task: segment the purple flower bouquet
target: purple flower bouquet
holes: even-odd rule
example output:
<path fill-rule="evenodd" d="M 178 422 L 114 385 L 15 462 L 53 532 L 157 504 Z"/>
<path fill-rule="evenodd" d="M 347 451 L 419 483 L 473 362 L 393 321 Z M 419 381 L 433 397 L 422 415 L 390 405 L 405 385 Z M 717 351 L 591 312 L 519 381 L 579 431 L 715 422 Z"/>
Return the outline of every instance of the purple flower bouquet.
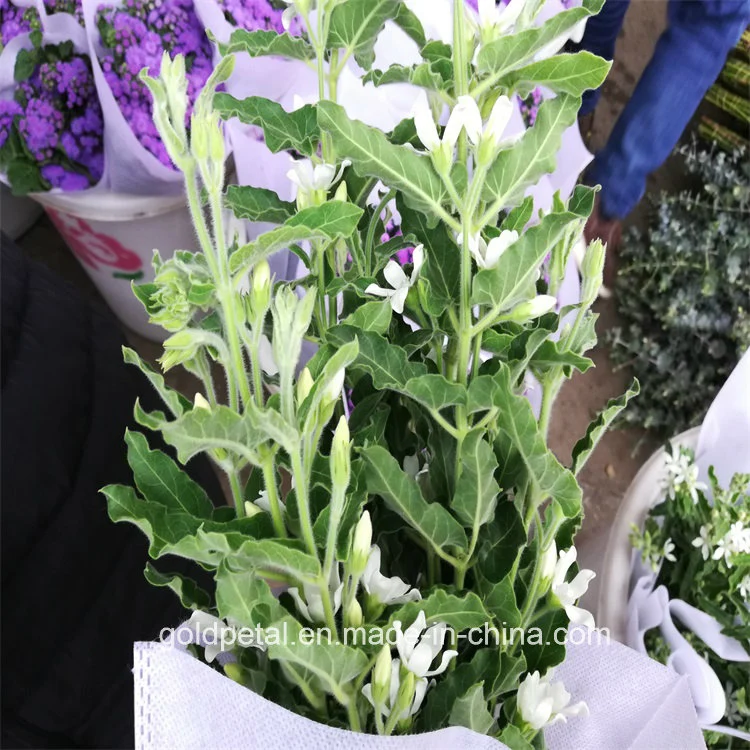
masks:
<path fill-rule="evenodd" d="M 74 17 L 57 11 L 71 7 L 59 2 L 47 2 L 41 7 L 16 7 L 7 0 L 0 0 L 3 53 L 0 59 L 0 170 L 17 195 L 59 188 L 65 191 L 83 190 L 99 183 L 104 171 L 103 123 L 84 34 Z M 73 33 L 67 34 L 61 30 L 74 27 Z"/>

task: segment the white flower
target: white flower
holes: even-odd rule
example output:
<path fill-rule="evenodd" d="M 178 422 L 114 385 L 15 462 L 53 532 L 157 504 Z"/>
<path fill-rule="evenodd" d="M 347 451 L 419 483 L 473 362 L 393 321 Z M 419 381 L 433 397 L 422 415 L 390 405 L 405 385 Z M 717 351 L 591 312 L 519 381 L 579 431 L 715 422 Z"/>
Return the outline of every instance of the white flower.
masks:
<path fill-rule="evenodd" d="M 665 541 L 662 552 L 662 555 L 664 559 L 670 562 L 676 562 L 676 558 L 674 554 L 675 546 L 671 538 L 667 538 Z"/>
<path fill-rule="evenodd" d="M 565 689 L 562 682 L 551 683 L 552 670 L 549 670 L 543 678 L 538 671 L 528 674 L 519 687 L 517 695 L 517 707 L 522 719 L 536 731 L 540 730 L 544 727 L 561 721 L 567 722 L 568 717 L 588 716 L 589 712 L 586 702 L 580 702 L 569 706 L 571 696 Z"/>
<path fill-rule="evenodd" d="M 503 134 L 511 118 L 513 111 L 513 105 L 510 99 L 506 96 L 502 94 L 496 101 L 491 112 L 490 117 L 484 130 L 483 138 L 489 142 L 494 149 L 500 149 L 504 144 Z"/>
<path fill-rule="evenodd" d="M 402 314 L 409 290 L 416 282 L 424 261 L 424 246 L 420 244 L 414 249 L 413 258 L 413 269 L 410 277 L 407 277 L 400 264 L 393 260 L 389 261 L 384 270 L 384 277 L 393 289 L 384 288 L 371 283 L 364 292 L 389 299 L 392 308 L 397 314 Z"/>
<path fill-rule="evenodd" d="M 699 536 L 692 541 L 692 547 L 700 548 L 702 557 L 704 561 L 708 560 L 711 553 L 711 545 L 709 533 L 709 527 L 705 525 L 701 525 L 699 532 Z"/>
<path fill-rule="evenodd" d="M 405 582 L 397 576 L 388 578 L 381 574 L 380 570 L 381 558 L 381 552 L 378 545 L 372 545 L 362 578 L 362 583 L 366 592 L 382 604 L 387 605 L 405 603 L 409 601 L 418 601 L 422 598 L 420 592 L 416 589 L 411 588 L 409 584 Z"/>
<path fill-rule="evenodd" d="M 204 409 L 210 411 L 211 407 L 209 403 L 204 396 L 200 393 L 196 391 L 193 408 L 196 409 Z"/>
<path fill-rule="evenodd" d="M 469 249 L 476 262 L 479 269 L 490 269 L 496 266 L 500 258 L 518 238 L 518 233 L 514 230 L 505 230 L 497 237 L 492 239 L 488 243 L 478 234 L 469 237 Z M 458 241 L 462 245 L 463 238 L 459 236 Z"/>
<path fill-rule="evenodd" d="M 325 613 L 320 589 L 317 585 L 303 584 L 304 601 L 300 595 L 299 589 L 295 587 L 288 590 L 301 614 L 311 622 L 325 622 Z M 329 590 L 331 595 L 334 614 L 339 610 L 341 604 L 343 585 L 340 579 L 339 567 L 337 563 L 332 567 L 329 583 Z"/>
<path fill-rule="evenodd" d="M 479 24 L 480 28 L 492 32 L 496 35 L 507 30 L 516 23 L 523 9 L 524 5 L 527 0 L 512 0 L 505 6 L 498 6 L 496 0 L 478 0 L 478 6 Z"/>
<path fill-rule="evenodd" d="M 748 574 L 738 583 L 738 590 L 742 598 L 746 601 L 750 600 L 750 574 Z"/>
<path fill-rule="evenodd" d="M 549 547 L 542 554 L 540 562 L 540 576 L 542 581 L 547 582 L 551 582 L 555 573 L 557 561 L 557 549 L 555 541 L 553 540 Z"/>
<path fill-rule="evenodd" d="M 310 160 L 297 160 L 287 175 L 288 179 L 298 187 L 298 203 L 302 199 L 303 206 L 308 202 L 311 195 L 318 192 L 328 192 L 333 185 L 341 178 L 345 169 L 352 163 L 348 160 L 344 160 L 337 171 L 335 165 L 323 163 L 314 166 Z"/>
<path fill-rule="evenodd" d="M 568 551 L 560 551 L 552 582 L 552 594 L 559 600 L 572 624 L 583 625 L 590 629 L 595 629 L 595 624 L 593 615 L 585 609 L 579 607 L 575 604 L 587 590 L 590 581 L 596 576 L 592 570 L 580 570 L 574 579 L 569 583 L 565 581 L 568 570 L 575 563 L 577 556 L 577 550 L 573 545 Z"/>
<path fill-rule="evenodd" d="M 450 115 L 444 134 L 444 140 L 452 145 L 456 144 L 462 130 L 466 131 L 467 136 L 473 145 L 478 145 L 483 129 L 482 117 L 476 101 L 470 96 L 464 95 L 459 97 L 456 105 Z"/>
<path fill-rule="evenodd" d="M 683 481 L 684 489 L 689 493 L 694 504 L 697 504 L 698 500 L 698 491 L 706 491 L 708 488 L 706 484 L 698 481 L 699 467 L 694 462 L 687 467 L 684 474 Z"/>
<path fill-rule="evenodd" d="M 193 633 L 196 643 L 204 647 L 206 661 L 210 664 L 218 654 L 229 651 L 236 642 L 236 634 L 234 628 L 218 617 L 199 610 L 195 610 L 188 621 L 181 626 Z"/>
<path fill-rule="evenodd" d="M 397 646 L 398 653 L 405 668 L 420 678 L 431 677 L 443 673 L 448 667 L 451 660 L 457 656 L 458 652 L 453 650 L 447 650 L 443 653 L 440 663 L 437 668 L 430 670 L 431 665 L 442 650 L 448 627 L 446 623 L 437 623 L 427 629 L 425 613 L 421 610 L 414 623 L 401 633 L 401 621 L 394 621 L 393 625 L 396 630 Z"/>
<path fill-rule="evenodd" d="M 387 701 L 376 705 L 372 692 L 373 685 L 369 683 L 362 688 L 362 693 L 373 707 L 380 710 L 382 716 L 387 719 L 396 705 L 401 682 L 400 675 L 401 664 L 399 659 L 394 659 L 391 664 L 390 682 Z M 398 720 L 403 720 L 415 714 L 420 708 L 429 685 L 427 678 L 418 678 L 415 682 L 415 691 L 411 705 L 402 712 Z"/>
<path fill-rule="evenodd" d="M 732 549 L 735 554 L 750 554 L 750 527 L 747 527 L 740 521 L 733 523 L 727 535 Z"/>
<path fill-rule="evenodd" d="M 676 453 L 666 453 L 664 459 L 664 467 L 667 473 L 665 480 L 665 485 L 670 499 L 674 499 L 676 492 L 685 481 L 690 471 L 691 463 L 691 459 L 689 455 L 678 449 Z"/>
<path fill-rule="evenodd" d="M 465 129 L 468 137 L 473 144 L 477 145 L 483 129 L 482 117 L 476 102 L 472 97 L 465 95 L 460 97 L 450 116 L 441 141 L 426 95 L 422 94 L 418 99 L 413 111 L 413 118 L 418 137 L 428 151 L 435 152 L 444 148 L 451 156 L 462 130 Z"/>

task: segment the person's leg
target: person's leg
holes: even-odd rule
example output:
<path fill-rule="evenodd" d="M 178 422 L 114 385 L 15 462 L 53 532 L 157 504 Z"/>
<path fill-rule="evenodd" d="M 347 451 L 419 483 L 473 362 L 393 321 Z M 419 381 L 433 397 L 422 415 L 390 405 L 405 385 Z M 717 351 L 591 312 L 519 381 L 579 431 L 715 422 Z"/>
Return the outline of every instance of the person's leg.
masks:
<path fill-rule="evenodd" d="M 669 26 L 659 39 L 654 54 L 628 103 L 619 118 L 605 148 L 596 157 L 587 175 L 588 183 L 601 185 L 600 210 L 602 216 L 611 219 L 622 219 L 630 213 L 644 194 L 648 175 L 659 167 L 671 153 L 706 92 L 719 75 L 729 52 L 750 20 L 750 0 L 670 0 L 668 20 Z"/>
<path fill-rule="evenodd" d="M 572 52 L 586 50 L 607 60 L 613 60 L 617 38 L 624 21 L 625 15 L 630 4 L 630 0 L 607 0 L 599 14 L 589 19 L 587 23 L 584 35 L 580 43 L 568 45 L 567 49 Z M 579 114 L 583 117 L 593 111 L 599 100 L 601 93 L 601 89 L 586 91 L 583 96 L 582 104 Z"/>

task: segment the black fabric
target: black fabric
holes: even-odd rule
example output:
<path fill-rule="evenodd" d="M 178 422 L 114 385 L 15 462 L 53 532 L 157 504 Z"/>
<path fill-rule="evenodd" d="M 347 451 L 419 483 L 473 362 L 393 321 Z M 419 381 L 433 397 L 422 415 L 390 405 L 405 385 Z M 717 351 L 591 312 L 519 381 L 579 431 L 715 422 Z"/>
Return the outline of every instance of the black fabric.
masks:
<path fill-rule="evenodd" d="M 124 430 L 133 424 L 132 409 L 137 396 L 148 409 L 159 408 L 158 397 L 140 373 L 122 362 L 122 334 L 110 314 L 88 302 L 45 267 L 30 262 L 17 247 L 3 237 L 1 311 L 2 337 L 2 426 L 1 441 L 2 477 L 1 549 L 2 601 L 2 746 L 6 748 L 133 748 L 132 642 L 156 638 L 161 628 L 185 619 L 178 600 L 169 590 L 151 588 L 142 575 L 147 556 L 146 538 L 133 525 L 111 523 L 100 488 L 108 483 L 133 483 L 125 457 Z M 207 462 L 193 461 L 189 471 L 215 499 L 221 496 L 216 478 Z M 170 560 L 156 565 L 165 572 L 182 569 L 181 561 Z M 147 436 L 153 447 L 163 447 L 154 435 Z"/>

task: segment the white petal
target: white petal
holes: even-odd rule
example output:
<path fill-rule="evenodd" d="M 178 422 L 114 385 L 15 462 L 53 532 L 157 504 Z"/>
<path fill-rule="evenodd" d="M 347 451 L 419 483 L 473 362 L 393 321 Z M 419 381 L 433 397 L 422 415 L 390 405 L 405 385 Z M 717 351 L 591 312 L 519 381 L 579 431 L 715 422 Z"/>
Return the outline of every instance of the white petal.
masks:
<path fill-rule="evenodd" d="M 408 287 L 402 287 L 394 292 L 391 298 L 391 306 L 394 312 L 398 314 L 403 314 L 406 300 L 408 295 L 409 289 Z"/>
<path fill-rule="evenodd" d="M 432 677 L 443 673 L 448 668 L 450 661 L 458 655 L 458 652 L 453 650 L 447 650 L 443 653 L 440 665 L 435 669 L 426 673 L 424 677 Z"/>
<path fill-rule="evenodd" d="M 429 685 L 428 681 L 425 679 L 421 679 L 416 681 L 414 699 L 409 713 L 412 715 L 416 713 L 420 708 Z"/>
<path fill-rule="evenodd" d="M 309 621 L 312 621 L 308 608 L 306 604 L 302 599 L 297 588 L 296 587 L 288 589 L 288 592 L 292 598 L 301 614 Z"/>
<path fill-rule="evenodd" d="M 565 716 L 572 717 L 585 717 L 591 715 L 588 706 L 583 700 L 573 705 L 566 707 L 562 712 Z"/>
<path fill-rule="evenodd" d="M 577 625 L 582 625 L 591 630 L 595 629 L 595 623 L 593 615 L 588 611 L 582 608 L 572 605 L 565 606 L 565 611 L 572 624 Z"/>
<path fill-rule="evenodd" d="M 428 643 L 422 640 L 415 648 L 405 665 L 407 669 L 419 677 L 423 677 L 427 674 L 434 657 L 431 647 Z"/>
<path fill-rule="evenodd" d="M 524 5 L 527 0 L 510 0 L 503 11 L 500 12 L 498 23 L 498 27 L 501 31 L 507 29 L 517 21 L 523 9 Z"/>
<path fill-rule="evenodd" d="M 424 262 L 424 246 L 420 244 L 414 248 L 412 255 L 413 270 L 411 276 L 411 284 L 414 284 L 420 273 Z"/>
<path fill-rule="evenodd" d="M 461 128 L 465 129 L 468 137 L 473 145 L 477 145 L 481 136 L 483 128 L 482 117 L 476 102 L 471 96 L 466 95 L 459 97 L 458 102 L 450 116 L 446 129 L 444 140 L 453 147 L 456 143 L 460 134 Z"/>
<path fill-rule="evenodd" d="M 577 600 L 587 592 L 590 581 L 597 575 L 593 571 L 585 569 L 579 571 L 575 578 L 570 582 L 569 587 L 570 594 Z"/>
<path fill-rule="evenodd" d="M 296 14 L 296 10 L 292 5 L 290 7 L 284 10 L 282 14 L 282 25 L 284 29 L 288 32 L 291 26 L 291 22 L 294 18 Z"/>
<path fill-rule="evenodd" d="M 409 280 L 400 264 L 395 261 L 391 260 L 386 266 L 383 273 L 386 280 L 393 288 L 397 290 L 409 286 Z"/>
<path fill-rule="evenodd" d="M 498 262 L 500 258 L 506 251 L 518 238 L 518 232 L 506 230 L 501 232 L 500 236 L 491 240 L 487 246 L 485 256 L 486 268 L 493 268 Z"/>
<path fill-rule="evenodd" d="M 312 185 L 315 190 L 328 190 L 332 184 L 335 173 L 335 169 L 334 165 L 324 164 L 315 166 L 313 176 Z"/>
<path fill-rule="evenodd" d="M 569 568 L 575 563 L 577 556 L 577 550 L 573 545 L 568 551 L 559 551 L 559 558 L 556 566 L 554 579 L 553 580 L 553 586 L 564 583 Z"/>
<path fill-rule="evenodd" d="M 422 94 L 419 98 L 413 110 L 413 118 L 418 137 L 427 150 L 433 151 L 440 147 L 440 140 L 436 125 L 426 95 Z"/>
<path fill-rule="evenodd" d="M 499 15 L 496 0 L 478 0 L 478 13 L 481 26 L 486 27 L 494 26 L 498 19 Z"/>
<path fill-rule="evenodd" d="M 386 289 L 381 287 L 376 284 L 370 284 L 365 291 L 366 294 L 370 294 L 375 296 L 387 298 L 392 297 L 395 293 L 395 291 L 391 289 Z"/>
<path fill-rule="evenodd" d="M 493 140 L 496 146 L 501 143 L 503 133 L 509 122 L 513 113 L 513 104 L 507 96 L 503 95 L 498 98 L 493 108 L 487 125 L 486 132 L 487 136 Z"/>

